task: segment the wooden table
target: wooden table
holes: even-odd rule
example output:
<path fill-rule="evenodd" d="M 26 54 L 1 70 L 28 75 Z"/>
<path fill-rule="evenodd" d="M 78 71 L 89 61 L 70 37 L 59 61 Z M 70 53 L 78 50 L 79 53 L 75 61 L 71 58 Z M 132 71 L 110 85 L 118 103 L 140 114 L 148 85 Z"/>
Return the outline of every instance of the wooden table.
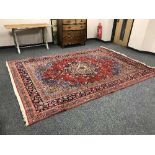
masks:
<path fill-rule="evenodd" d="M 13 36 L 14 40 L 15 46 L 16 47 L 19 54 L 21 53 L 20 48 L 20 47 L 24 47 L 22 46 L 20 46 L 18 41 L 17 34 L 16 32 L 20 30 L 30 29 L 34 29 L 38 28 L 42 29 L 43 34 L 42 32 L 42 34 L 43 42 L 47 49 L 48 50 L 49 48 L 47 38 L 47 27 L 50 26 L 49 24 L 45 23 L 41 23 L 37 24 L 13 24 L 5 25 L 4 24 L 5 28 L 13 30 L 12 31 Z M 32 46 L 27 46 L 30 47 Z"/>

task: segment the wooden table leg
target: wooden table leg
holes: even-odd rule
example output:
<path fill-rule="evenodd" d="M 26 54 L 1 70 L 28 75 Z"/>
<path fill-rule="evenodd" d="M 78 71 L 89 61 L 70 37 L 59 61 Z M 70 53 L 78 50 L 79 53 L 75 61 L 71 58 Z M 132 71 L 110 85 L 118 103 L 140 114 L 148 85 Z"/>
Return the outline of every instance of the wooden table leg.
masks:
<path fill-rule="evenodd" d="M 45 28 L 47 27 L 43 28 L 43 40 L 45 41 L 45 45 L 48 51 L 49 49 L 49 48 L 47 40 L 47 28 Z"/>
<path fill-rule="evenodd" d="M 12 29 L 13 36 L 15 45 L 19 54 L 21 54 L 19 45 L 16 33 L 16 30 L 14 29 Z"/>

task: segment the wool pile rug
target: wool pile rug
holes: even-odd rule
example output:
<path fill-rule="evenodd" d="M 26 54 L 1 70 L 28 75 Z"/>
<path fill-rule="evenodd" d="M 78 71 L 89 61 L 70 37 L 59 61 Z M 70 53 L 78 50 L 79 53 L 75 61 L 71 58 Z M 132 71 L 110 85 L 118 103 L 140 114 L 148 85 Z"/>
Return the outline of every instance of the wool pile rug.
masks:
<path fill-rule="evenodd" d="M 151 67 L 139 62 L 119 53 L 109 49 L 102 47 L 93 50 L 81 51 L 57 55 L 53 55 L 35 58 L 30 58 L 22 60 L 18 60 L 10 61 L 6 62 L 11 79 L 12 84 L 20 106 L 26 125 L 30 125 L 45 118 L 49 117 L 59 112 L 61 112 L 80 105 L 94 99 L 96 99 L 105 95 L 127 87 L 147 79 L 155 76 L 155 68 Z"/>

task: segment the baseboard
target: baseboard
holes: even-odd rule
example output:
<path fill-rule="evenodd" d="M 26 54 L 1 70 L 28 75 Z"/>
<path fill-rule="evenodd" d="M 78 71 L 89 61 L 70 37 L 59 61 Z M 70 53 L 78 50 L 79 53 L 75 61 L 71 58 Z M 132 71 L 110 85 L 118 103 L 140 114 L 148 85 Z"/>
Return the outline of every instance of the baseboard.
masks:
<path fill-rule="evenodd" d="M 126 48 L 128 48 L 138 52 L 145 53 L 149 53 L 155 55 L 155 53 L 154 53 L 150 51 L 146 51 L 140 50 L 127 46 Z M 112 41 L 104 41 L 97 38 L 89 38 L 86 40 L 95 40 L 105 43 L 112 43 Z"/>
<path fill-rule="evenodd" d="M 92 40 L 96 40 L 96 38 L 87 38 L 87 41 Z"/>
<path fill-rule="evenodd" d="M 154 53 L 150 51 L 145 51 L 136 49 L 132 47 L 127 46 L 127 48 L 131 49 L 138 52 L 145 53 L 155 54 L 155 53 Z"/>
<path fill-rule="evenodd" d="M 101 40 L 97 38 L 87 38 L 87 40 L 94 40 L 99 41 L 105 43 L 112 43 L 112 41 L 107 41 Z"/>
<path fill-rule="evenodd" d="M 110 43 L 113 41 L 107 41 L 101 40 L 97 38 L 87 38 L 87 42 L 89 40 L 94 40 L 99 41 L 105 43 Z M 44 43 L 38 43 L 36 44 L 32 44 L 20 45 L 23 46 L 38 46 Z M 1 46 L 0 49 L 12 48 L 16 46 L 15 45 L 12 45 L 8 46 Z M 53 40 L 52 42 L 47 42 L 50 44 L 54 44 Z"/>
<path fill-rule="evenodd" d="M 142 52 L 140 50 L 127 46 L 127 48 L 131 49 L 138 52 Z"/>
<path fill-rule="evenodd" d="M 155 53 L 154 53 L 150 51 L 145 51 L 136 49 L 132 47 L 127 46 L 126 48 L 128 48 L 138 52 L 147 53 L 153 54 L 154 56 Z M 101 40 L 97 38 L 87 38 L 87 41 L 92 40 L 101 41 L 99 42 L 108 43 L 112 43 L 112 41 L 107 41 Z M 12 45 L 10 46 L 4 46 L 0 47 L 0 49 L 13 48 L 16 46 Z M 39 43 L 37 44 L 32 44 L 22 45 L 25 46 L 38 46 L 43 44 L 44 43 Z M 52 42 L 48 42 L 48 44 L 54 44 L 53 40 Z"/>
<path fill-rule="evenodd" d="M 38 46 L 43 44 L 45 43 L 38 43 L 34 44 L 30 44 L 20 45 L 24 47 L 25 46 Z M 16 46 L 15 45 L 12 45 L 8 46 L 1 46 L 0 49 L 12 48 Z M 48 44 L 54 44 L 54 42 L 48 42 Z"/>
<path fill-rule="evenodd" d="M 112 43 L 112 41 L 107 41 L 101 40 L 97 38 L 96 37 L 97 40 L 102 42 L 105 43 Z"/>

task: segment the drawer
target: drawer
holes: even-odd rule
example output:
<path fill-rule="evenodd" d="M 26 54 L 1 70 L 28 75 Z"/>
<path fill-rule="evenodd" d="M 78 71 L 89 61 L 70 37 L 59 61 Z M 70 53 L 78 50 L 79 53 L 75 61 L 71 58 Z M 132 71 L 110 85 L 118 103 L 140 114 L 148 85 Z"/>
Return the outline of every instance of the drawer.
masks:
<path fill-rule="evenodd" d="M 76 19 L 76 23 L 78 24 L 81 23 L 85 23 L 86 25 L 86 19 Z"/>
<path fill-rule="evenodd" d="M 68 38 L 64 38 L 63 40 L 63 44 L 66 45 L 77 44 L 82 43 L 86 41 L 86 38 L 84 37 L 72 37 L 74 38 L 70 37 Z"/>
<path fill-rule="evenodd" d="M 66 37 L 75 35 L 74 31 L 64 31 L 63 33 L 63 37 Z"/>
<path fill-rule="evenodd" d="M 83 30 L 78 30 L 76 31 L 64 31 L 63 34 L 63 38 L 68 38 L 73 37 L 71 38 L 76 37 L 86 37 L 86 32 Z"/>
<path fill-rule="evenodd" d="M 76 25 L 63 25 L 63 30 L 82 30 L 86 28 L 86 24 L 80 24 Z"/>
<path fill-rule="evenodd" d="M 86 40 L 86 34 L 85 30 L 79 30 L 75 31 L 64 31 L 63 38 L 63 45 L 67 45 L 74 44 L 84 43 Z"/>
<path fill-rule="evenodd" d="M 75 24 L 76 23 L 75 19 L 63 19 L 63 24 Z"/>

